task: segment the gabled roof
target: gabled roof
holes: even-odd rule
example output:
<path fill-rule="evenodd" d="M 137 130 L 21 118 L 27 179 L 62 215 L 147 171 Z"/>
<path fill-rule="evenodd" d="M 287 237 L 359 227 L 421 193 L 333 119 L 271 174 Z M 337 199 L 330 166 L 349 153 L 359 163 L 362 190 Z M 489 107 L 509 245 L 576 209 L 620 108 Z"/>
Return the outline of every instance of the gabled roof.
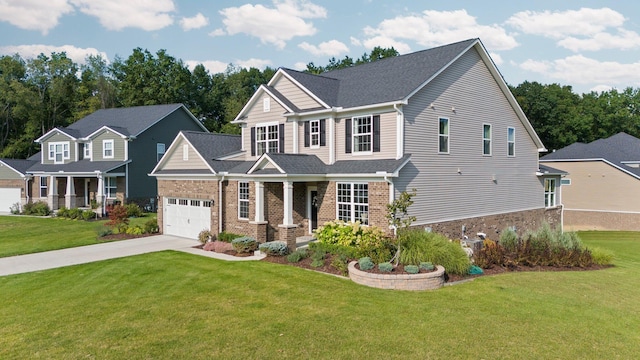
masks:
<path fill-rule="evenodd" d="M 605 161 L 622 170 L 636 176 L 640 176 L 640 168 L 628 166 L 633 163 L 640 163 L 640 139 L 637 138 L 623 132 L 621 132 L 608 138 L 596 140 L 590 143 L 582 143 L 578 142 L 543 156 L 539 161 L 544 162 L 577 161 Z"/>
<path fill-rule="evenodd" d="M 38 160 L 20 159 L 9 159 L 1 158 L 0 161 L 17 173 L 19 173 L 22 177 L 26 174 L 28 169 L 35 164 L 39 162 Z"/>
<path fill-rule="evenodd" d="M 552 167 L 540 164 L 539 167 L 539 172 L 538 170 L 539 175 L 566 175 L 569 173 L 567 172 L 562 170 L 556 169 Z"/>
<path fill-rule="evenodd" d="M 405 154 L 402 158 L 398 159 L 359 160 L 346 160 L 338 161 L 333 164 L 328 166 L 328 173 L 335 174 L 371 174 L 382 173 L 393 174 L 398 172 L 410 160 L 411 154 Z"/>
<path fill-rule="evenodd" d="M 316 155 L 298 154 L 272 153 L 265 153 L 255 163 L 247 173 L 250 174 L 297 174 L 312 175 L 325 174 L 326 166 Z M 266 169 L 261 166 L 267 162 L 273 165 L 275 169 L 270 168 Z"/>

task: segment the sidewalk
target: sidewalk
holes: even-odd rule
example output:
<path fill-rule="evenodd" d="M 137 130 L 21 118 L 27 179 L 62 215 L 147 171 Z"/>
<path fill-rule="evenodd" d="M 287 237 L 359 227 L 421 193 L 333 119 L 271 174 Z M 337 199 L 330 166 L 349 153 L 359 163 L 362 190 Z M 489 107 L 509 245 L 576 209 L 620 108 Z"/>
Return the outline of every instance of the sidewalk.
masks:
<path fill-rule="evenodd" d="M 157 235 L 153 236 L 78 247 L 31 254 L 0 258 L 0 276 L 30 272 L 92 262 L 147 253 L 168 250 L 176 250 L 226 260 L 233 260 L 231 256 L 225 256 L 192 248 L 199 243 L 194 240 L 167 235 Z M 241 260 L 255 260 L 259 257 L 252 256 Z"/>

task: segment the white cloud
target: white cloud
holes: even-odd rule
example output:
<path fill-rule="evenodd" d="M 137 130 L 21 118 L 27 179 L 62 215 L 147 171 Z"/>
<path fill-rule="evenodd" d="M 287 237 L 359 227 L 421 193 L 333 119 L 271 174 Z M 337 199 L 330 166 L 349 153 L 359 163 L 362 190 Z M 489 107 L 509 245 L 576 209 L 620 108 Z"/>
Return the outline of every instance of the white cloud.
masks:
<path fill-rule="evenodd" d="M 299 70 L 301 71 L 306 70 L 307 66 L 307 63 L 301 62 L 296 62 L 293 66 L 293 67 L 295 70 Z"/>
<path fill-rule="evenodd" d="M 49 57 L 52 52 L 60 53 L 65 52 L 68 58 L 72 59 L 77 64 L 85 64 L 85 58 L 89 55 L 100 55 L 104 59 L 108 61 L 107 53 L 101 52 L 94 48 L 79 48 L 71 45 L 55 46 L 49 45 L 37 44 L 35 45 L 4 46 L 0 47 L 0 54 L 7 55 L 13 55 L 17 53 L 24 59 L 30 59 L 36 57 L 42 53 Z"/>
<path fill-rule="evenodd" d="M 622 29 L 619 29 L 617 35 L 606 33 L 598 33 L 589 38 L 581 39 L 571 36 L 558 41 L 557 44 L 574 52 L 585 51 L 597 51 L 605 49 L 614 49 L 627 50 L 636 48 L 640 48 L 640 35 L 635 32 Z"/>
<path fill-rule="evenodd" d="M 352 36 L 351 38 L 350 36 L 350 41 L 352 45 L 357 46 L 362 46 L 362 44 L 360 40 Z"/>
<path fill-rule="evenodd" d="M 499 54 L 495 53 L 490 53 L 490 56 L 495 64 L 498 65 L 502 65 L 504 62 L 502 58 Z"/>
<path fill-rule="evenodd" d="M 384 36 L 375 36 L 364 41 L 363 44 L 367 49 L 372 49 L 377 46 L 384 48 L 389 48 L 393 47 L 396 50 L 401 54 L 407 53 L 411 51 L 410 46 L 404 42 L 398 41 L 392 38 Z"/>
<path fill-rule="evenodd" d="M 203 13 L 199 13 L 190 18 L 184 17 L 180 20 L 180 25 L 184 31 L 189 31 L 189 30 L 201 28 L 209 24 L 209 19 L 202 14 Z"/>
<path fill-rule="evenodd" d="M 281 1 L 273 0 L 274 7 L 267 7 L 261 4 L 256 5 L 246 4 L 239 7 L 224 8 L 220 13 L 223 17 L 226 34 L 233 35 L 242 33 L 259 38 L 263 44 L 273 44 L 279 49 L 283 49 L 287 41 L 297 36 L 309 36 L 315 34 L 317 30 L 312 23 L 304 20 L 316 18 L 326 18 L 327 12 L 325 8 L 304 0 L 287 0 Z"/>
<path fill-rule="evenodd" d="M 329 41 L 320 43 L 317 46 L 304 42 L 297 46 L 315 56 L 337 56 L 349 52 L 348 47 L 343 43 L 334 39 Z"/>
<path fill-rule="evenodd" d="M 612 89 L 613 89 L 613 87 L 609 85 L 598 85 L 593 87 L 588 91 L 599 92 L 606 92 Z"/>
<path fill-rule="evenodd" d="M 188 60 L 184 62 L 188 68 L 192 71 L 197 65 L 202 64 L 209 72 L 211 74 L 224 73 L 228 65 L 228 64 L 220 61 L 212 60 L 202 61 L 192 60 Z"/>
<path fill-rule="evenodd" d="M 74 11 L 73 7 L 65 0 L 54 0 L 40 1 L 34 0 L 30 1 L 20 0 L 4 0 L 0 2 L 0 21 L 6 21 L 13 25 L 22 29 L 39 31 L 44 35 L 57 26 L 60 18 L 64 15 Z"/>
<path fill-rule="evenodd" d="M 541 74 L 553 79 L 557 79 L 570 84 L 610 84 L 601 86 L 618 87 L 622 88 L 630 86 L 640 86 L 640 62 L 626 64 L 610 61 L 600 61 L 586 57 L 582 55 L 575 55 L 552 61 L 542 61 L 528 60 L 519 65 L 522 69 Z"/>
<path fill-rule="evenodd" d="M 226 35 L 226 32 L 222 29 L 218 28 L 220 29 L 216 29 L 208 33 L 209 36 L 213 37 Z"/>
<path fill-rule="evenodd" d="M 509 50 L 518 46 L 516 39 L 511 35 L 507 33 L 505 29 L 498 25 L 481 25 L 477 23 L 476 18 L 470 15 L 464 10 L 438 11 L 427 10 L 417 15 L 398 16 L 391 19 L 385 19 L 374 28 L 369 26 L 364 29 L 364 33 L 371 38 L 364 41 L 365 46 L 370 47 L 366 44 L 377 38 L 387 42 L 400 39 L 412 40 L 425 47 L 432 47 L 473 38 L 481 38 L 484 44 L 491 50 Z"/>
<path fill-rule="evenodd" d="M 268 66 L 272 66 L 272 62 L 270 60 L 251 58 L 252 59 L 244 60 L 237 60 L 234 64 L 241 67 L 249 69 L 250 68 L 256 68 L 262 70 Z"/>
<path fill-rule="evenodd" d="M 158 30 L 173 24 L 173 17 L 169 14 L 175 11 L 175 6 L 172 0 L 112 0 L 106 1 L 84 0 L 70 0 L 72 4 L 76 5 L 81 12 L 98 18 L 102 26 L 110 30 L 121 30 L 128 27 L 135 28 L 139 28 L 148 31 L 153 31 Z"/>

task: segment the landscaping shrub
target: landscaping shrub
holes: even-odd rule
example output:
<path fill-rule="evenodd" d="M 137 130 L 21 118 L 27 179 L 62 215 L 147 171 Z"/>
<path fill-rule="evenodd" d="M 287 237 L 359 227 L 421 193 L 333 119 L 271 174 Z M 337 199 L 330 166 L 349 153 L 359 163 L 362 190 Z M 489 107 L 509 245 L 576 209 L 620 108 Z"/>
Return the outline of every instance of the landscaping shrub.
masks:
<path fill-rule="evenodd" d="M 232 242 L 232 240 L 237 238 L 242 237 L 242 235 L 231 233 L 223 231 L 224 232 L 219 233 L 217 237 L 217 240 L 230 243 Z"/>
<path fill-rule="evenodd" d="M 494 266 L 502 266 L 505 262 L 505 254 L 506 252 L 504 248 L 493 241 L 488 239 L 483 241 L 483 246 L 481 250 L 474 253 L 474 263 L 478 266 L 482 268 L 488 269 Z"/>
<path fill-rule="evenodd" d="M 231 243 L 235 251 L 239 253 L 249 253 L 254 251 L 258 249 L 258 243 L 254 238 L 246 236 L 236 238 L 231 241 Z"/>
<path fill-rule="evenodd" d="M 514 251 L 516 248 L 518 244 L 518 236 L 516 232 L 511 228 L 505 228 L 500 235 L 499 242 L 502 247 L 509 251 Z"/>
<path fill-rule="evenodd" d="M 78 208 L 72 208 L 68 210 L 68 215 L 66 216 L 70 219 L 82 219 L 82 212 L 84 211 Z"/>
<path fill-rule="evenodd" d="M 369 257 L 363 257 L 358 260 L 359 269 L 365 271 L 373 269 L 375 265 L 371 258 Z"/>
<path fill-rule="evenodd" d="M 64 206 L 62 206 L 55 212 L 55 216 L 58 217 L 65 218 L 69 218 L 69 209 Z"/>
<path fill-rule="evenodd" d="M 214 241 L 206 243 L 203 249 L 209 251 L 213 251 L 219 253 L 225 253 L 225 252 L 234 250 L 233 246 L 231 243 L 220 241 Z"/>
<path fill-rule="evenodd" d="M 382 272 L 391 272 L 393 269 L 393 264 L 392 264 L 389 262 L 384 262 L 379 264 L 378 265 L 378 269 Z"/>
<path fill-rule="evenodd" d="M 157 233 L 159 232 L 159 228 L 158 223 L 156 218 L 152 218 L 144 223 L 143 228 L 145 233 L 154 234 L 152 233 Z"/>
<path fill-rule="evenodd" d="M 81 215 L 81 216 L 83 220 L 88 221 L 96 218 L 96 214 L 91 210 L 84 210 Z"/>
<path fill-rule="evenodd" d="M 310 266 L 318 268 L 319 267 L 323 267 L 325 263 L 324 258 L 322 259 L 313 259 L 310 265 Z"/>
<path fill-rule="evenodd" d="M 296 263 L 309 256 L 308 251 L 305 249 L 298 249 L 293 252 L 287 256 L 287 261 L 291 263 Z"/>
<path fill-rule="evenodd" d="M 435 267 L 431 262 L 422 262 L 419 264 L 419 268 L 428 271 L 433 271 Z"/>
<path fill-rule="evenodd" d="M 593 263 L 599 265 L 611 265 L 614 257 L 612 252 L 611 251 L 596 247 L 589 249 Z"/>
<path fill-rule="evenodd" d="M 19 215 L 21 211 L 21 205 L 18 201 L 10 206 L 10 213 L 14 215 Z"/>
<path fill-rule="evenodd" d="M 391 257 L 393 246 L 390 238 L 379 228 L 375 226 L 362 226 L 359 221 L 355 222 L 329 221 L 315 230 L 315 235 L 319 242 L 327 244 L 353 248 L 356 257 L 370 257 L 378 262 L 388 261 Z"/>
<path fill-rule="evenodd" d="M 466 274 L 468 269 L 471 264 L 467 255 L 458 242 L 451 241 L 443 235 L 432 232 L 414 229 L 415 230 L 403 230 L 398 236 L 398 240 L 402 247 L 399 256 L 399 262 L 405 265 L 414 265 L 418 266 L 421 262 L 429 262 L 443 266 L 448 273 L 461 275 Z"/>
<path fill-rule="evenodd" d="M 129 203 L 123 206 L 127 209 L 127 217 L 140 217 L 144 216 L 144 214 L 142 210 L 138 204 L 134 203 Z"/>
<path fill-rule="evenodd" d="M 129 226 L 127 227 L 125 232 L 126 234 L 135 235 L 140 235 L 144 234 L 144 232 L 143 228 L 138 225 L 134 225 L 136 226 Z"/>
<path fill-rule="evenodd" d="M 332 267 L 340 271 L 343 276 L 348 276 L 348 266 L 349 258 L 345 255 L 335 255 L 332 260 L 331 265 Z"/>
<path fill-rule="evenodd" d="M 207 229 L 204 229 L 200 231 L 198 235 L 198 241 L 202 244 L 204 244 L 212 240 L 212 236 L 211 232 Z"/>
<path fill-rule="evenodd" d="M 98 236 L 98 237 L 102 237 L 107 236 L 113 234 L 113 230 L 110 228 L 106 226 L 101 226 L 96 229 L 96 232 Z"/>
<path fill-rule="evenodd" d="M 343 256 L 349 259 L 354 259 L 358 258 L 357 253 L 357 249 L 355 248 L 337 245 L 338 244 L 330 244 L 319 242 L 313 242 L 308 244 L 308 248 L 313 251 L 322 251 L 326 253 L 331 253 L 331 254 Z"/>
<path fill-rule="evenodd" d="M 415 265 L 405 265 L 404 268 L 405 272 L 409 273 L 410 274 L 415 274 L 419 273 L 419 267 Z"/>
<path fill-rule="evenodd" d="M 129 222 L 127 214 L 127 210 L 124 206 L 120 205 L 115 205 L 109 213 L 109 221 L 105 224 L 108 226 L 112 226 L 117 228 L 119 232 L 123 232 L 126 228 Z"/>
<path fill-rule="evenodd" d="M 286 243 L 281 241 L 273 241 L 269 242 L 263 243 L 259 245 L 259 250 L 263 253 L 270 256 L 284 256 L 288 254 L 289 250 Z"/>
<path fill-rule="evenodd" d="M 23 215 L 42 216 L 47 216 L 51 214 L 51 210 L 46 202 L 42 201 L 35 202 L 29 202 L 23 206 Z"/>

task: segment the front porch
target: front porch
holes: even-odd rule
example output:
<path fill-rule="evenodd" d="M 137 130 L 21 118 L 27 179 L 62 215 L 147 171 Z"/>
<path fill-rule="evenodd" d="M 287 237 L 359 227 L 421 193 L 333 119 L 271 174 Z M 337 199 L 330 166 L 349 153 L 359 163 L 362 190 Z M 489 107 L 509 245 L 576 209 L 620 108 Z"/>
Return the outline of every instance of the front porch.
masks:
<path fill-rule="evenodd" d="M 41 201 L 46 201 L 52 210 L 56 210 L 62 207 L 71 208 L 96 208 L 104 210 L 105 207 L 116 202 L 123 202 L 125 198 L 125 191 L 126 185 L 125 178 L 120 176 L 103 176 L 102 174 L 78 175 L 69 175 L 63 176 L 56 174 L 43 175 L 34 180 L 34 186 L 38 186 L 37 192 Z"/>

